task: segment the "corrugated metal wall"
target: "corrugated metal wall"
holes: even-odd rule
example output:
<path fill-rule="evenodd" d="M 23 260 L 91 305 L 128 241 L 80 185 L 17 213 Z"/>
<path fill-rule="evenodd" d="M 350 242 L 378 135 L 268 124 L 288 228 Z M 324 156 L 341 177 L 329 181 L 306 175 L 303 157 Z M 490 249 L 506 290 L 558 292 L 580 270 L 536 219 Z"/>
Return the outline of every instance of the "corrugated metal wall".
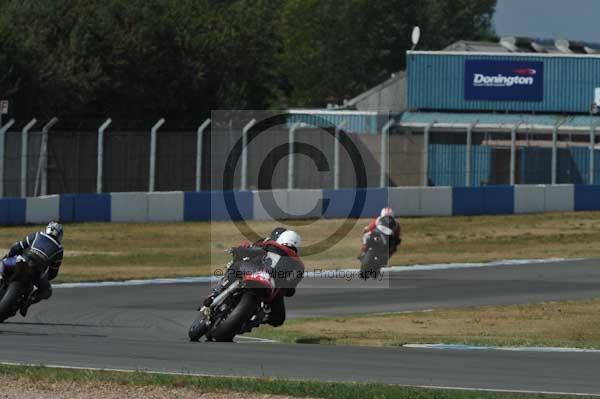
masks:
<path fill-rule="evenodd" d="M 429 151 L 428 174 L 429 185 L 434 186 L 455 186 L 459 187 L 466 186 L 466 145 L 460 144 L 429 144 Z M 471 168 L 472 172 L 471 177 L 471 186 L 475 187 L 489 184 L 491 177 L 492 149 L 488 146 L 473 145 L 472 148 Z"/>
<path fill-rule="evenodd" d="M 594 87 L 600 87 L 600 57 L 575 55 L 571 57 L 559 57 L 510 54 L 504 56 L 475 54 L 471 55 L 461 54 L 455 55 L 417 52 L 408 54 L 407 68 L 408 88 L 407 104 L 409 109 L 448 110 L 474 110 L 566 112 L 587 113 L 594 98 Z M 516 60 L 539 61 L 544 63 L 544 100 L 540 102 L 514 101 L 494 101 L 464 100 L 464 69 L 466 59 L 475 60 L 494 59 L 511 61 Z"/>
<path fill-rule="evenodd" d="M 438 143 L 429 145 L 428 181 L 430 186 L 450 186 L 461 187 L 465 186 L 466 166 L 466 146 L 462 144 L 443 144 Z M 501 151 L 505 151 L 507 156 L 509 151 L 482 145 L 472 145 L 472 167 L 471 186 L 475 187 L 493 184 L 508 184 L 508 176 L 504 176 L 508 166 L 509 159 L 506 155 L 497 163 L 495 159 Z M 517 149 L 516 160 L 516 184 L 551 184 L 551 164 L 552 152 L 551 148 L 531 147 Z M 589 184 L 589 164 L 590 150 L 584 147 L 558 148 L 557 157 L 557 184 Z M 600 150 L 595 150 L 594 159 L 594 184 L 600 184 Z"/>

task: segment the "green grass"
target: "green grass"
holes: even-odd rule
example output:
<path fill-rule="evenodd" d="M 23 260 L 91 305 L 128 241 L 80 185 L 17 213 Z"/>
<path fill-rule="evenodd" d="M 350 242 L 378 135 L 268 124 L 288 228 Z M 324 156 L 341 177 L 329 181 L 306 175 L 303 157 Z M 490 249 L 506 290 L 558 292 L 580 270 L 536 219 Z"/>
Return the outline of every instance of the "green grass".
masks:
<path fill-rule="evenodd" d="M 78 223 L 65 225 L 65 261 L 58 280 L 65 282 L 210 275 L 214 269 L 221 268 L 229 260 L 225 249 L 236 245 L 244 239 L 256 239 L 257 235 L 241 234 L 239 224 L 227 222 L 210 223 L 202 222 L 179 223 Z M 391 265 L 403 265 L 456 262 L 475 262 L 511 259 L 562 257 L 600 257 L 600 212 L 579 212 L 524 215 L 460 217 L 401 218 L 403 233 L 403 245 L 390 261 Z M 357 255 L 359 251 L 362 227 L 368 223 L 368 219 L 350 221 L 350 229 L 344 233 L 337 230 L 344 225 L 344 220 L 290 221 L 288 227 L 298 230 L 303 238 L 302 257 L 308 269 L 322 268 L 358 267 Z M 0 227 L 0 247 L 6 248 L 29 232 L 42 226 Z M 257 234 L 264 236 L 279 223 L 252 220 L 248 225 Z"/>
<path fill-rule="evenodd" d="M 385 399 L 389 398 L 404 399 L 474 399 L 565 398 L 569 396 L 540 394 L 528 394 L 497 392 L 469 391 L 434 389 L 416 388 L 382 384 L 344 383 L 339 383 L 308 381 L 302 381 L 262 378 L 212 377 L 181 376 L 162 374 L 152 374 L 140 372 L 133 373 L 49 368 L 41 366 L 26 366 L 0 365 L 0 375 L 29 379 L 34 383 L 41 380 L 51 382 L 57 381 L 82 382 L 107 382 L 121 384 L 144 385 L 157 385 L 171 387 L 184 387 L 196 389 L 200 392 L 237 392 L 280 395 L 286 395 L 296 397 L 362 399 L 369 398 Z"/>
<path fill-rule="evenodd" d="M 337 344 L 371 346 L 400 346 L 407 343 L 441 343 L 498 346 L 533 346 L 591 348 L 600 349 L 600 299 L 554 302 L 539 304 L 476 307 L 470 308 L 443 309 L 425 312 L 419 312 L 371 315 L 306 318 L 288 320 L 282 327 L 274 328 L 263 326 L 253 331 L 252 335 L 287 343 Z"/>

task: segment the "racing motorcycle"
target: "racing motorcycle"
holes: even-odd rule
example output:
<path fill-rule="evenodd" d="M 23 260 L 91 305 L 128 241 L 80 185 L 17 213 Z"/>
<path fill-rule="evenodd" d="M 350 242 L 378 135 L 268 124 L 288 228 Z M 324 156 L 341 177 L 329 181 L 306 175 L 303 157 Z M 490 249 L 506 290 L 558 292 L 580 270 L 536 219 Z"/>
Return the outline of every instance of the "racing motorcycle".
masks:
<path fill-rule="evenodd" d="M 202 336 L 206 336 L 207 340 L 231 342 L 235 335 L 251 331 L 251 329 L 260 325 L 260 321 L 264 319 L 269 311 L 269 305 L 276 296 L 279 290 L 275 287 L 275 281 L 269 273 L 267 267 L 247 260 L 239 261 L 239 272 L 235 274 L 237 278 L 214 299 L 210 306 L 203 306 L 190 328 L 188 334 L 191 341 L 198 341 Z"/>
<path fill-rule="evenodd" d="M 0 323 L 9 318 L 14 316 L 31 294 L 34 288 L 33 282 L 34 266 L 26 257 L 18 256 L 16 265 L 10 268 L 6 268 L 1 277 L 0 284 Z"/>
<path fill-rule="evenodd" d="M 359 275 L 361 279 L 377 278 L 380 276 L 381 268 L 387 265 L 389 258 L 389 247 L 391 231 L 390 229 L 390 234 L 386 234 L 377 227 L 369 236 L 366 243 L 366 250 L 362 252 L 359 257 L 361 264 Z"/>

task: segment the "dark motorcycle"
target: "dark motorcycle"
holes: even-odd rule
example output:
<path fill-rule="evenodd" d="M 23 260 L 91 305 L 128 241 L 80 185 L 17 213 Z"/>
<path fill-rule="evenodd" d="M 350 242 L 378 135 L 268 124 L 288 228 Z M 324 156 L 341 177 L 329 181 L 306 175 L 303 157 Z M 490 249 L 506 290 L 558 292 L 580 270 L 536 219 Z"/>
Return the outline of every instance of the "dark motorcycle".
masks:
<path fill-rule="evenodd" d="M 238 268 L 237 279 L 229 284 L 227 288 L 215 298 L 209 307 L 202 307 L 198 315 L 190 327 L 188 335 L 191 341 L 198 341 L 203 335 L 209 340 L 231 342 L 235 335 L 251 331 L 252 328 L 257 327 L 269 311 L 269 305 L 278 293 L 273 279 L 266 267 L 247 261 L 241 261 Z"/>
<path fill-rule="evenodd" d="M 380 277 L 381 268 L 387 265 L 389 258 L 390 251 L 389 248 L 390 237 L 379 230 L 375 229 L 370 235 L 366 243 L 366 249 L 359 257 L 361 264 L 359 276 L 363 279 L 376 278 Z"/>
<path fill-rule="evenodd" d="M 33 282 L 34 266 L 25 258 L 21 258 L 14 267 L 8 268 L 4 272 L 0 281 L 0 322 L 4 321 L 8 318 L 15 316 L 17 312 L 28 299 L 34 288 Z"/>

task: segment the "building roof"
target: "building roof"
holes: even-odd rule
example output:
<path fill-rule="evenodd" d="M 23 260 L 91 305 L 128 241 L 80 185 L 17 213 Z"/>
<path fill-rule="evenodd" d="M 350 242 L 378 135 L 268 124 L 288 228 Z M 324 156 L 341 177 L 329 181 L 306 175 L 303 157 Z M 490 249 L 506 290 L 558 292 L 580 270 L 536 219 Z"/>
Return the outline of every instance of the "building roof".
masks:
<path fill-rule="evenodd" d="M 492 131 L 509 131 L 516 126 L 519 132 L 538 132 L 551 133 L 556 125 L 559 131 L 589 133 L 593 126 L 596 130 L 600 130 L 600 116 L 582 115 L 544 115 L 520 114 L 474 113 L 415 112 L 404 112 L 401 117 L 398 125 L 405 128 L 423 128 L 430 125 L 433 129 L 450 130 L 463 130 L 472 124 L 475 130 Z"/>
<path fill-rule="evenodd" d="M 462 40 L 454 43 L 446 47 L 441 51 L 452 52 L 496 53 L 528 53 L 573 54 L 600 54 L 600 44 L 596 43 L 576 41 L 571 41 L 564 39 L 546 39 L 523 37 L 507 36 L 501 38 L 498 42 L 472 41 L 466 41 Z"/>

